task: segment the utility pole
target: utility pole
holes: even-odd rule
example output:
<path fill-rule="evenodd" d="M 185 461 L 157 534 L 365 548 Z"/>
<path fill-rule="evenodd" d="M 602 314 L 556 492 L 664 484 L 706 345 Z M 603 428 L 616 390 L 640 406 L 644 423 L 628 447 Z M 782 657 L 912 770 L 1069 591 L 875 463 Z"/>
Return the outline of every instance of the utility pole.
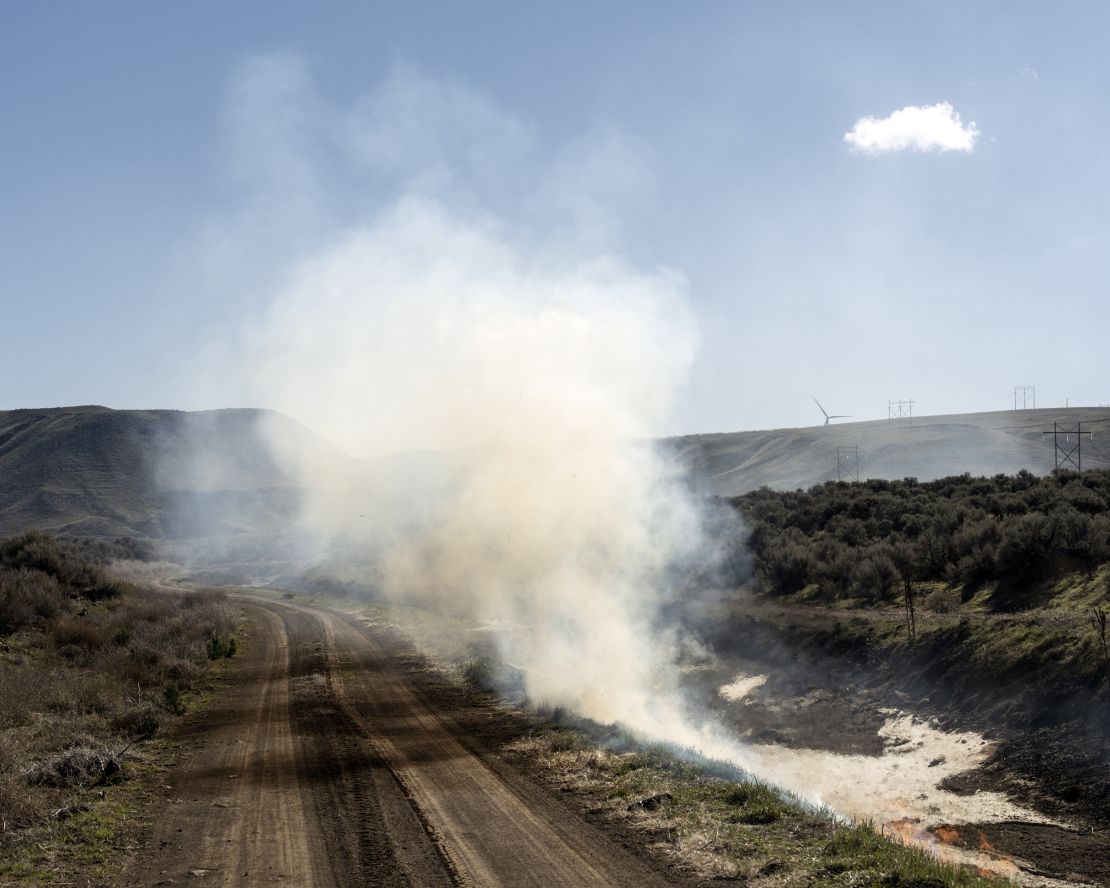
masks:
<path fill-rule="evenodd" d="M 859 481 L 859 465 L 858 446 L 848 447 L 837 446 L 836 450 L 837 460 L 837 482 L 850 480 Z"/>
<path fill-rule="evenodd" d="M 1014 386 L 1014 410 L 1023 409 L 1035 409 L 1036 405 L 1035 396 L 1035 386 L 1032 385 Z M 1019 408 L 1019 395 L 1021 405 Z"/>
<path fill-rule="evenodd" d="M 904 421 L 908 423 L 912 421 L 912 413 L 914 402 L 912 399 L 905 400 L 900 399 L 896 400 L 888 400 L 888 423 L 897 422 L 900 427 Z"/>
<path fill-rule="evenodd" d="M 1081 455 L 1081 440 L 1083 435 L 1091 437 L 1093 433 L 1089 431 L 1084 432 L 1081 427 L 1083 423 L 1065 424 L 1055 422 L 1052 432 L 1042 432 L 1042 440 L 1051 434 L 1054 442 L 1055 467 L 1053 472 L 1057 473 L 1062 469 L 1072 468 L 1077 472 L 1082 472 Z"/>

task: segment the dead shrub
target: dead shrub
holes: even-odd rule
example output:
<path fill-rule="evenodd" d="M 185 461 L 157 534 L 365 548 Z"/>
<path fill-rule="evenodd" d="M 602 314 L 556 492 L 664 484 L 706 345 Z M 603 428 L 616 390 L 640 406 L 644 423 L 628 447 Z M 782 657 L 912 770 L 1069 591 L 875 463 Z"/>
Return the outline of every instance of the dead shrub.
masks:
<path fill-rule="evenodd" d="M 37 709 L 55 713 L 74 714 L 88 711 L 87 706 L 89 699 L 89 681 L 87 676 L 75 670 L 66 669 L 59 671 L 51 685 L 48 695 L 38 702 Z M 84 650 L 76 646 L 72 646 L 78 658 L 84 657 Z"/>
<path fill-rule="evenodd" d="M 108 634 L 104 626 L 84 618 L 73 616 L 68 616 L 56 621 L 50 629 L 50 634 L 59 652 L 66 646 L 77 646 L 89 652 L 105 647 L 108 642 Z"/>
<path fill-rule="evenodd" d="M 153 704 L 146 700 L 137 700 L 129 703 L 126 708 L 115 717 L 111 723 L 112 729 L 121 735 L 131 739 L 148 739 L 154 736 L 161 726 L 163 715 Z"/>
<path fill-rule="evenodd" d="M 23 726 L 30 723 L 35 712 L 41 710 L 43 703 L 52 695 L 55 682 L 54 676 L 40 669 L 23 667 L 0 670 L 0 729 Z"/>
<path fill-rule="evenodd" d="M 175 657 L 165 662 L 162 671 L 166 679 L 182 687 L 190 687 L 203 673 L 203 668 L 190 660 Z"/>
<path fill-rule="evenodd" d="M 36 570 L 27 569 L 7 570 L 0 568 L 0 635 L 11 634 L 29 624 L 36 618 L 50 618 L 56 615 L 65 603 L 66 597 L 53 577 Z"/>
<path fill-rule="evenodd" d="M 21 780 L 13 774 L 1 774 L 0 779 L 0 836 L 7 832 L 29 825 L 42 817 L 46 806 L 41 798 Z"/>
<path fill-rule="evenodd" d="M 108 748 L 91 737 L 82 737 L 49 757 L 33 764 L 26 772 L 26 783 L 32 786 L 44 786 L 64 789 L 90 783 L 110 771 L 115 763 L 112 753 Z"/>
<path fill-rule="evenodd" d="M 57 650 L 58 654 L 63 658 L 70 661 L 80 661 L 85 659 L 88 653 L 86 649 L 76 644 L 67 644 L 60 646 Z"/>

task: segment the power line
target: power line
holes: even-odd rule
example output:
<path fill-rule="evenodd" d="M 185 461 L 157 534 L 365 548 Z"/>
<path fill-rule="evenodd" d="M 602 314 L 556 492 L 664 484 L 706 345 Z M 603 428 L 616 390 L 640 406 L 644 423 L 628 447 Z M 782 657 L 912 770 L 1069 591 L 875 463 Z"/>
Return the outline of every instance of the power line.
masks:
<path fill-rule="evenodd" d="M 1023 409 L 1036 409 L 1035 385 L 1023 385 L 1021 386 L 1014 386 L 1014 410 Z M 1021 404 L 1019 409 L 1019 395 Z"/>
<path fill-rule="evenodd" d="M 858 446 L 836 446 L 837 462 L 837 482 L 849 480 L 859 481 L 859 463 Z"/>
<path fill-rule="evenodd" d="M 913 406 L 915 402 L 911 399 L 905 400 L 899 399 L 897 400 L 888 400 L 888 423 L 898 422 L 896 423 L 901 426 L 903 422 L 912 423 L 912 416 Z"/>
<path fill-rule="evenodd" d="M 1054 473 L 1070 467 L 1077 472 L 1082 472 L 1081 451 L 1081 441 L 1083 435 L 1087 435 L 1089 439 L 1093 438 L 1093 431 L 1082 431 L 1082 422 L 1077 422 L 1073 425 L 1055 422 L 1052 432 L 1042 432 L 1042 440 L 1050 434 L 1053 436 L 1055 463 Z"/>

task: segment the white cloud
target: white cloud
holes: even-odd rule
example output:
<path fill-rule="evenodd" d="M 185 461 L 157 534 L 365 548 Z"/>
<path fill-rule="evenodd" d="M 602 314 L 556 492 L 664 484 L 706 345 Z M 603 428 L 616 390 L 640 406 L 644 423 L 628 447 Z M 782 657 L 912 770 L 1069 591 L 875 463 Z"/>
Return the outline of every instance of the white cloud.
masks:
<path fill-rule="evenodd" d="M 844 138 L 853 151 L 869 155 L 906 150 L 923 152 L 938 151 L 942 152 L 953 151 L 972 152 L 980 133 L 974 121 L 964 125 L 951 103 L 943 102 L 930 106 L 907 106 L 881 119 L 869 116 L 858 119 Z"/>

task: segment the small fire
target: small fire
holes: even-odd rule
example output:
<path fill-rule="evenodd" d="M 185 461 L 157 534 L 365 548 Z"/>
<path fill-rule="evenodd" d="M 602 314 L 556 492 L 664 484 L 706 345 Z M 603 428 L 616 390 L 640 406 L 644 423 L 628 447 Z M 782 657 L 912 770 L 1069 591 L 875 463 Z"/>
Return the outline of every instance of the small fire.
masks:
<path fill-rule="evenodd" d="M 885 823 L 883 833 L 904 844 L 911 844 L 928 849 L 937 859 L 943 862 L 973 867 L 981 876 L 992 879 L 1006 878 L 1011 879 L 1021 874 L 1021 869 L 1012 858 L 997 851 L 983 833 L 977 830 L 974 844 L 968 839 L 963 838 L 955 826 L 947 824 L 926 828 L 922 827 L 920 818 L 905 817 Z M 977 864 L 968 858 L 977 852 L 970 850 L 976 844 L 979 853 L 988 858 Z"/>
<path fill-rule="evenodd" d="M 977 831 L 978 849 L 990 855 L 991 859 L 990 863 L 979 869 L 980 874 L 992 878 L 1002 877 L 1013 878 L 1021 872 L 1020 868 L 1012 858 L 1005 854 L 998 852 L 983 831 Z"/>
<path fill-rule="evenodd" d="M 935 828 L 933 832 L 939 841 L 947 845 L 956 845 L 960 843 L 960 834 L 954 827 L 947 825 L 942 825 Z"/>
<path fill-rule="evenodd" d="M 884 830 L 904 844 L 911 844 L 920 842 L 924 835 L 923 831 L 920 827 L 920 818 L 905 817 L 895 820 L 889 821 Z"/>

